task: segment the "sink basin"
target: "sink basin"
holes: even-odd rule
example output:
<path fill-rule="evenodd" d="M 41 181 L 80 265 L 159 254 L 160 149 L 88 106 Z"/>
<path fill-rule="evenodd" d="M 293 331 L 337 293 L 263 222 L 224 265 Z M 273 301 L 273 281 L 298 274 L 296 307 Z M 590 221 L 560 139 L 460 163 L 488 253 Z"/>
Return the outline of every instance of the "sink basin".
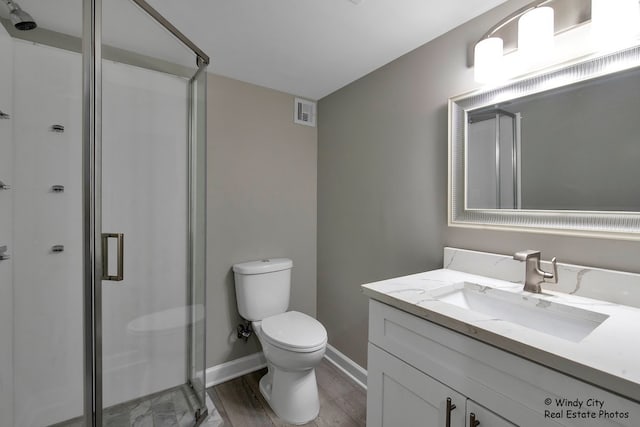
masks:
<path fill-rule="evenodd" d="M 563 339 L 575 342 L 580 342 L 610 316 L 607 315 L 539 298 L 533 294 L 522 294 L 510 292 L 471 283 L 459 283 L 434 290 L 430 292 L 431 296 L 437 300 L 475 312 L 489 316 L 493 319 L 507 321 Z"/>

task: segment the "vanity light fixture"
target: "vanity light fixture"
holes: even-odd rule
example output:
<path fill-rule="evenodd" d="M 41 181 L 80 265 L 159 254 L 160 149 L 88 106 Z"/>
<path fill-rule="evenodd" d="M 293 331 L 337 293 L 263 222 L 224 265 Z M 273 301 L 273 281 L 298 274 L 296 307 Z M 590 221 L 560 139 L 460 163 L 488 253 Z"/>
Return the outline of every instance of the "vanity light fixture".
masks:
<path fill-rule="evenodd" d="M 536 0 L 509 15 L 490 28 L 474 46 L 474 74 L 476 82 L 484 84 L 489 83 L 496 83 L 508 76 L 525 74 L 533 70 L 595 52 L 609 51 L 615 48 L 623 47 L 640 35 L 640 0 Z M 571 39 L 565 35 L 576 33 L 571 42 L 566 42 Z M 512 51 L 516 51 L 517 55 L 506 55 Z M 587 37 L 581 37 L 585 29 Z M 564 45 L 560 43 L 562 33 Z M 588 37 L 590 29 L 592 37 Z"/>
<path fill-rule="evenodd" d="M 518 49 L 523 57 L 529 62 L 535 62 L 546 54 L 553 48 L 554 26 L 554 8 L 545 5 L 555 0 L 538 0 L 513 13 L 492 27 L 475 46 L 474 51 L 475 80 L 480 83 L 492 83 L 503 79 L 499 71 L 503 69 L 502 64 L 504 40 L 495 34 L 517 20 L 518 24 Z"/>

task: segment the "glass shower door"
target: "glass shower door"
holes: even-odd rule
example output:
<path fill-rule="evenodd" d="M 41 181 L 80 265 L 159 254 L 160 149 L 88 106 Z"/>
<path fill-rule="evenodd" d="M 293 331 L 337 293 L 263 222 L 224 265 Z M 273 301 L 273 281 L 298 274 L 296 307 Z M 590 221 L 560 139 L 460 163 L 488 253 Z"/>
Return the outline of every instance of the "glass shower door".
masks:
<path fill-rule="evenodd" d="M 134 424 L 193 426 L 206 413 L 204 367 L 204 178 L 204 87 L 205 71 L 197 67 L 195 55 L 132 0 L 114 0 L 102 3 L 101 192 L 101 228 L 99 238 L 102 242 L 101 329 L 101 377 L 102 425 L 125 425 Z M 122 27 L 131 29 L 124 37 Z"/>

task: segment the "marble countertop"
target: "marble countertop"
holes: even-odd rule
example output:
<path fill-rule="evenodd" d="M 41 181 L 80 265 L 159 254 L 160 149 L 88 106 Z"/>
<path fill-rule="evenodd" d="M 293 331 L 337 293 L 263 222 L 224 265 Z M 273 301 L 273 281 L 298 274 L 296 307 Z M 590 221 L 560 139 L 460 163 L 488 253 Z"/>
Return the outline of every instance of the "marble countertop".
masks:
<path fill-rule="evenodd" d="M 446 269 L 431 271 L 362 285 L 363 292 L 369 297 L 489 344 L 635 401 L 640 403 L 640 334 L 636 331 L 640 324 L 640 309 L 628 306 L 545 290 L 543 294 L 531 294 L 522 290 L 522 284 Z M 464 282 L 485 286 L 525 296 L 534 296 L 539 299 L 584 309 L 610 316 L 588 335 L 578 342 L 574 342 L 440 301 L 430 295 L 435 289 Z"/>

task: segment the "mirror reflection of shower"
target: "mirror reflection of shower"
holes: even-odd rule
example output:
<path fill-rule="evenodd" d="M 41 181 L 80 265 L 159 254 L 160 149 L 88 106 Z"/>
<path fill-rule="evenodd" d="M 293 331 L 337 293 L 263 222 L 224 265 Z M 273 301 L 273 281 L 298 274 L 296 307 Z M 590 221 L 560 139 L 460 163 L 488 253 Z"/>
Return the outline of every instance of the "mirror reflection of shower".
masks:
<path fill-rule="evenodd" d="M 17 30 L 24 31 L 32 30 L 37 28 L 37 24 L 31 15 L 23 10 L 17 3 L 11 0 L 2 0 L 6 5 L 9 10 L 11 22 Z"/>
<path fill-rule="evenodd" d="M 520 134 L 521 114 L 511 112 L 495 107 L 488 107 L 469 113 L 468 118 L 468 157 L 474 159 L 473 163 L 466 163 L 467 197 L 467 209 L 518 209 L 521 204 L 520 177 Z"/>

